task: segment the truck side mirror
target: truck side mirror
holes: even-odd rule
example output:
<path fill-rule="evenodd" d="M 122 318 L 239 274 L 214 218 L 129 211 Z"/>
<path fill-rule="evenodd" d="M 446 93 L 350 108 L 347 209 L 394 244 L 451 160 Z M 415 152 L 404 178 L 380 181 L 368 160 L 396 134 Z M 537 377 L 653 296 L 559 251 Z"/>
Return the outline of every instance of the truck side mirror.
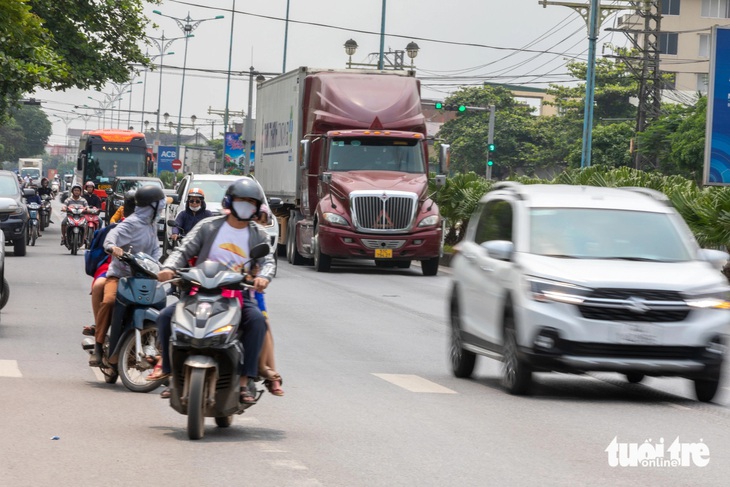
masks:
<path fill-rule="evenodd" d="M 307 167 L 309 163 L 310 154 L 311 146 L 311 141 L 307 140 L 301 140 L 300 143 L 301 151 L 300 149 L 300 154 L 299 167 L 302 168 Z"/>
<path fill-rule="evenodd" d="M 449 170 L 451 149 L 449 144 L 441 144 L 439 148 L 439 173 L 443 174 L 447 174 Z"/>
<path fill-rule="evenodd" d="M 326 185 L 330 185 L 332 180 L 332 173 L 328 172 L 325 172 L 321 174 L 320 178 L 322 182 Z"/>
<path fill-rule="evenodd" d="M 436 175 L 435 178 L 435 185 L 439 188 L 443 187 L 446 183 L 446 176 L 444 175 Z"/>

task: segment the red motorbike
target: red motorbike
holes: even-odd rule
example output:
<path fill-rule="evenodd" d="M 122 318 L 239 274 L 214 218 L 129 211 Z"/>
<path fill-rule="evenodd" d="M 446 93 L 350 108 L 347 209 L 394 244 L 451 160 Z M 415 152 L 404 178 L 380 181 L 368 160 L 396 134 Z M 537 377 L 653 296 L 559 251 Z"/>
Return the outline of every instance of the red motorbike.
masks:
<path fill-rule="evenodd" d="M 66 247 L 70 250 L 72 255 L 77 255 L 78 249 L 83 246 L 86 233 L 87 221 L 84 207 L 79 205 L 69 205 L 66 210 L 67 217 L 66 240 L 65 238 Z"/>
<path fill-rule="evenodd" d="M 101 224 L 99 216 L 99 209 L 95 207 L 88 207 L 85 212 L 85 216 L 87 225 L 86 233 L 84 241 L 87 249 L 90 247 L 93 238 L 94 232 L 100 228 Z"/>

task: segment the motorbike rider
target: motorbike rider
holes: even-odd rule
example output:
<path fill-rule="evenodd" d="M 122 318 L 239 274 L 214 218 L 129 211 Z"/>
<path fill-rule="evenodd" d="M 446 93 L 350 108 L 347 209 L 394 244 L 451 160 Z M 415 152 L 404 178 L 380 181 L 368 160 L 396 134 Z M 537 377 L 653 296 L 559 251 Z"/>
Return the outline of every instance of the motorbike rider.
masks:
<path fill-rule="evenodd" d="M 32 185 L 31 188 L 34 192 L 33 195 L 25 197 L 26 201 L 26 203 L 37 203 L 38 205 L 42 205 L 42 201 L 38 193 L 38 190 L 35 185 Z M 41 235 L 40 229 L 40 225 L 38 225 L 38 237 L 42 236 Z"/>
<path fill-rule="evenodd" d="M 269 254 L 264 258 L 249 263 L 247 257 L 253 247 L 261 243 L 268 243 L 269 238 L 264 229 L 254 222 L 264 201 L 264 195 L 258 184 L 249 178 L 242 178 L 227 188 L 222 204 L 230 213 L 201 221 L 186 237 L 181 246 L 176 248 L 165 261 L 163 268 L 158 275 L 158 280 L 163 282 L 174 278 L 176 269 L 188 266 L 188 261 L 194 258 L 199 262 L 210 260 L 219 262 L 236 272 L 244 272 L 258 263 L 261 270 L 253 280 L 253 287 L 260 292 L 265 290 L 272 278 L 275 268 L 273 255 Z M 248 293 L 243 293 L 239 338 L 244 349 L 244 362 L 240 370 L 240 402 L 251 404 L 256 402 L 252 379 L 258 376 L 258 361 L 266 331 L 265 318 Z M 173 304 L 164 309 L 158 317 L 158 336 L 162 344 L 162 377 L 171 373 L 168 344 L 171 331 L 171 319 L 175 309 Z"/>
<path fill-rule="evenodd" d="M 82 189 L 81 185 L 77 183 L 72 186 L 71 192 L 71 196 L 65 200 L 62 206 L 61 211 L 65 213 L 69 206 L 80 206 L 84 208 L 88 207 L 88 203 L 85 199 L 81 197 Z M 68 220 L 68 216 L 65 216 L 61 225 L 62 232 L 61 245 L 66 245 L 66 232 Z"/>
<path fill-rule="evenodd" d="M 134 196 L 135 197 L 136 190 L 133 189 L 128 191 L 124 194 L 123 206 L 122 204 L 110 219 L 110 224 L 117 223 L 121 221 L 128 216 L 134 212 L 135 204 Z"/>
<path fill-rule="evenodd" d="M 114 307 L 119 278 L 132 276 L 128 265 L 117 258 L 123 256 L 124 251 L 145 252 L 158 261 L 162 254 L 157 236 L 156 221 L 164 210 L 166 202 L 163 190 L 156 185 L 147 185 L 138 189 L 135 194 L 135 208 L 134 213 L 125 219 L 109 232 L 104 242 L 105 251 L 118 259 L 113 258 L 108 268 L 102 301 L 96 317 L 95 344 L 94 352 L 89 359 L 89 366 L 101 366 L 103 355 L 103 345 L 111 320 L 112 311 Z"/>
<path fill-rule="evenodd" d="M 101 198 L 95 194 L 94 195 L 95 186 L 94 182 L 89 180 L 85 183 L 84 188 L 84 192 L 83 197 L 88 201 L 88 206 L 96 208 L 100 210 L 101 208 Z"/>
<path fill-rule="evenodd" d="M 47 195 L 51 197 L 52 197 L 52 190 L 50 187 L 48 178 L 43 177 L 41 181 L 41 186 L 37 191 L 38 195 L 42 197 L 43 196 Z"/>
<path fill-rule="evenodd" d="M 188 191 L 188 195 L 185 210 L 178 214 L 175 221 L 176 225 L 172 230 L 171 240 L 177 240 L 180 236 L 180 234 L 185 235 L 189 233 L 192 229 L 200 220 L 212 216 L 212 212 L 206 209 L 205 196 L 203 190 L 199 188 L 193 188 Z"/>

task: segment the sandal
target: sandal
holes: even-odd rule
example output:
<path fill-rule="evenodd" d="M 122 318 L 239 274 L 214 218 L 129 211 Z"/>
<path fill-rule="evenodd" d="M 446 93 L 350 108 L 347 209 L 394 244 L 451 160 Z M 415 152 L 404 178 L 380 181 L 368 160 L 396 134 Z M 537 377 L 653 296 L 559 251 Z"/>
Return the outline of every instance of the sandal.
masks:
<path fill-rule="evenodd" d="M 246 387 L 241 388 L 240 395 L 239 399 L 241 403 L 246 404 L 255 404 L 257 401 L 255 396 L 250 387 L 246 386 Z"/>
<path fill-rule="evenodd" d="M 283 380 L 277 372 L 272 375 L 264 380 L 264 384 L 270 394 L 281 397 L 285 394 L 282 388 L 281 390 L 281 385 L 283 385 Z"/>
<path fill-rule="evenodd" d="M 170 387 L 166 387 L 160 394 L 160 398 L 165 399 L 167 399 L 171 397 L 171 389 Z"/>
<path fill-rule="evenodd" d="M 95 325 L 90 325 L 92 326 L 84 326 L 82 333 L 82 335 L 89 336 L 95 336 Z"/>
<path fill-rule="evenodd" d="M 164 373 L 162 370 L 162 365 L 163 364 L 159 363 L 154 366 L 152 373 L 148 375 L 145 379 L 148 381 L 156 381 L 167 378 L 172 374 L 168 373 Z"/>

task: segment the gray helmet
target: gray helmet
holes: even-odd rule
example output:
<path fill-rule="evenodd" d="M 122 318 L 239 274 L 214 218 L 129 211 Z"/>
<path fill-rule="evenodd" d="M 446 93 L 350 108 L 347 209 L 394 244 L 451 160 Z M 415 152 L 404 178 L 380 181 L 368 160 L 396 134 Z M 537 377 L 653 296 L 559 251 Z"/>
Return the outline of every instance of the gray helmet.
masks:
<path fill-rule="evenodd" d="M 138 189 L 135 193 L 134 198 L 136 207 L 144 207 L 149 206 L 165 198 L 163 190 L 157 186 L 153 185 L 146 185 Z"/>

